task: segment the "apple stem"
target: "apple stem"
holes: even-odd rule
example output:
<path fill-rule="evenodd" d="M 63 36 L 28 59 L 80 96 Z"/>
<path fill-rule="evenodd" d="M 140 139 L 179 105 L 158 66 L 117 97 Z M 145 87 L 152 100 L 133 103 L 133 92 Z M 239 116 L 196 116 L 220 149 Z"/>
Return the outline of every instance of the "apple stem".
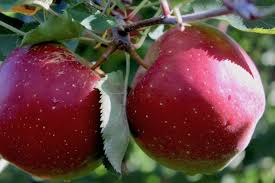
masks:
<path fill-rule="evenodd" d="M 106 49 L 105 54 L 104 52 L 96 62 L 94 65 L 92 65 L 91 69 L 94 70 L 96 70 L 99 66 L 103 64 L 111 54 L 117 50 L 117 46 L 111 45 Z"/>
<path fill-rule="evenodd" d="M 17 34 L 21 36 L 25 36 L 26 34 L 26 33 L 8 24 L 0 20 L 0 26 L 1 26 Z"/>
<path fill-rule="evenodd" d="M 129 52 L 131 56 L 135 59 L 136 62 L 147 70 L 149 69 L 149 66 L 146 64 L 145 64 L 143 60 L 139 55 L 134 48 L 132 48 L 127 52 Z"/>

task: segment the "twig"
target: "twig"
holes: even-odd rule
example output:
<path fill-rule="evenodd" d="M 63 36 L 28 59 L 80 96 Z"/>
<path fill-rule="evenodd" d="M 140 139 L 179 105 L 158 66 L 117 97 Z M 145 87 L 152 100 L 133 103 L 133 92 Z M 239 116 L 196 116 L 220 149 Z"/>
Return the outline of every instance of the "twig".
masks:
<path fill-rule="evenodd" d="M 240 16 L 246 19 L 254 19 L 258 18 L 259 14 L 258 10 L 254 4 L 250 1 L 246 0 L 227 0 L 223 0 L 224 4 L 227 8 L 231 10 Z"/>
<path fill-rule="evenodd" d="M 234 12 L 243 18 L 252 20 L 257 19 L 263 18 L 272 14 L 275 13 L 275 5 L 272 6 L 268 8 L 262 9 L 258 9 L 253 2 L 254 1 L 244 0 L 223 0 L 223 2 L 226 7 Z"/>
<path fill-rule="evenodd" d="M 166 17 L 170 16 L 171 13 L 168 1 L 166 0 L 160 0 L 160 5 L 164 16 Z"/>
<path fill-rule="evenodd" d="M 149 69 L 149 66 L 146 64 L 145 64 L 143 60 L 138 54 L 135 50 L 134 48 L 133 48 L 129 50 L 130 55 L 134 58 L 136 62 L 147 70 Z"/>
<path fill-rule="evenodd" d="M 26 33 L 8 24 L 0 20 L 0 26 L 1 26 L 17 34 L 21 36 L 25 36 L 26 34 Z"/>
<path fill-rule="evenodd" d="M 181 31 L 184 31 L 184 28 L 185 24 L 182 19 L 181 17 L 182 17 L 179 7 L 176 7 L 172 10 L 174 10 L 174 14 L 176 18 L 177 22 L 178 25 Z"/>
<path fill-rule="evenodd" d="M 112 45 L 107 48 L 105 53 L 101 55 L 99 59 L 98 59 L 94 65 L 92 65 L 91 69 L 93 70 L 97 69 L 100 65 L 102 65 L 113 52 L 117 50 L 117 47 Z"/>
<path fill-rule="evenodd" d="M 162 16 L 160 17 L 156 17 L 140 21 L 127 25 L 124 26 L 124 30 L 127 32 L 131 32 L 131 31 L 150 26 L 154 25 L 163 24 L 177 24 L 177 22 L 176 17 L 172 16 L 166 17 Z M 226 7 L 222 7 L 220 8 L 214 9 L 202 12 L 185 15 L 182 16 L 182 21 L 185 22 L 190 22 L 198 20 L 206 19 L 218 16 L 225 15 L 232 13 L 233 11 L 229 9 Z"/>
<path fill-rule="evenodd" d="M 189 15 L 184 15 L 181 17 L 183 22 L 186 23 L 195 21 L 200 20 L 207 19 L 219 16 L 235 13 L 242 17 L 246 19 L 257 19 L 265 17 L 275 13 L 275 5 L 274 5 L 269 8 L 259 10 L 256 7 L 252 2 L 245 0 L 236 0 L 233 2 L 229 0 L 223 0 L 225 6 L 216 9 L 208 10 L 203 12 L 188 14 Z M 124 26 L 124 30 L 127 32 L 154 25 L 163 24 L 174 24 L 178 23 L 176 17 L 172 16 L 167 17 L 163 16 L 159 17 L 157 17 L 140 21 L 127 25 Z"/>

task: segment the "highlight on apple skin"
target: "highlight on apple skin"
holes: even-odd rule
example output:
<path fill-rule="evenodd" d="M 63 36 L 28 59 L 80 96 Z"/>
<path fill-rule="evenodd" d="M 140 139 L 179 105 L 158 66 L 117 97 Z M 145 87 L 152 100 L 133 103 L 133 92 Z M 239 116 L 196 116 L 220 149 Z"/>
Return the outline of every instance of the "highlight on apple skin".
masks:
<path fill-rule="evenodd" d="M 45 179 L 69 179 L 87 174 L 101 163 L 102 145 L 100 133 L 100 106 L 99 102 L 100 94 L 95 88 L 96 83 L 100 78 L 86 66 L 80 62 L 77 57 L 62 45 L 54 43 L 41 43 L 43 44 L 18 48 L 12 52 L 1 66 L 0 71 L 0 151 L 2 157 L 18 167 L 30 173 L 35 176 Z"/>
<path fill-rule="evenodd" d="M 152 65 L 147 72 L 141 68 L 137 72 L 132 89 L 128 96 L 127 109 L 127 115 L 132 134 L 139 146 L 153 159 L 170 168 L 183 171 L 188 174 L 207 173 L 213 173 L 225 167 L 235 156 L 246 148 L 254 131 L 256 125 L 263 113 L 265 106 L 265 96 L 260 76 L 253 62 L 242 48 L 234 41 L 226 35 L 212 27 L 201 24 L 194 24 L 190 27 L 186 27 L 183 32 L 176 28 L 169 30 L 152 45 L 145 58 L 146 63 Z"/>

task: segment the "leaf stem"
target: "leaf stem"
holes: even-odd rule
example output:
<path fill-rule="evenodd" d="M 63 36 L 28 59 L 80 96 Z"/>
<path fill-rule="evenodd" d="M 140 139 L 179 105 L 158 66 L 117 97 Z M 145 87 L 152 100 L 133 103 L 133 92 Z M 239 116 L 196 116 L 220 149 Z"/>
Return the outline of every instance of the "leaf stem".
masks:
<path fill-rule="evenodd" d="M 125 78 L 124 85 L 124 89 L 123 104 L 124 108 L 126 107 L 127 99 L 127 92 L 129 79 L 130 71 L 130 55 L 126 52 L 125 51 L 126 63 Z"/>
<path fill-rule="evenodd" d="M 25 36 L 26 34 L 26 33 L 8 24 L 0 20 L 0 26 L 1 26 L 17 34 L 21 36 Z"/>
<path fill-rule="evenodd" d="M 111 41 L 105 39 L 99 36 L 93 32 L 91 31 L 86 31 L 85 33 L 87 34 L 93 39 L 97 41 L 107 45 L 111 43 Z M 80 38 L 84 40 L 85 39 L 88 41 L 89 38 L 85 37 Z"/>

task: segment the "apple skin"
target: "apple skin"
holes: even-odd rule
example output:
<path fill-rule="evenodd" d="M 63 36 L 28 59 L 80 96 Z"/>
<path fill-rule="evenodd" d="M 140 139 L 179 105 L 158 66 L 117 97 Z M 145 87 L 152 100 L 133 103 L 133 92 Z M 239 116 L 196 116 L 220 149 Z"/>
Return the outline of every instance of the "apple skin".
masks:
<path fill-rule="evenodd" d="M 212 27 L 201 24 L 195 24 L 190 27 L 186 27 L 183 32 L 175 28 L 168 31 L 158 40 L 152 46 L 149 50 L 145 60 L 151 66 L 147 72 L 141 67 L 138 71 L 132 89 L 128 96 L 127 107 L 127 116 L 132 134 L 139 146 L 153 159 L 170 168 L 183 171 L 188 174 L 207 173 L 213 173 L 225 167 L 236 155 L 247 147 L 255 128 L 256 124 L 262 115 L 265 107 L 265 96 L 259 73 L 251 59 L 240 46 L 226 35 Z"/>
<path fill-rule="evenodd" d="M 101 163 L 102 147 L 102 143 L 100 135 L 100 106 L 99 102 L 100 96 L 99 92 L 95 89 L 95 85 L 100 78 L 86 66 L 80 63 L 76 56 L 61 45 L 53 43 L 46 43 L 32 46 L 28 46 L 14 50 L 1 66 L 0 72 L 0 153 L 2 157 L 23 170 L 43 179 L 69 179 L 83 175 L 91 171 Z"/>

